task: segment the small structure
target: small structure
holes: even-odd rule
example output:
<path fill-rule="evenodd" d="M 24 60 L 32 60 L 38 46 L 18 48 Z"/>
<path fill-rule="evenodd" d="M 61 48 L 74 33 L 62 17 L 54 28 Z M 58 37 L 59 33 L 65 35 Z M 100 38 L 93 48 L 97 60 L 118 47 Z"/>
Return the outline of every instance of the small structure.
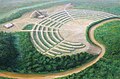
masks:
<path fill-rule="evenodd" d="M 65 5 L 64 9 L 69 9 L 74 8 L 74 5 L 71 3 L 69 3 Z"/>
<path fill-rule="evenodd" d="M 10 23 L 6 24 L 3 26 L 8 29 L 14 26 L 14 24 Z"/>
<path fill-rule="evenodd" d="M 37 18 L 42 19 L 48 16 L 48 15 L 47 11 L 41 10 L 37 10 L 33 12 L 30 17 L 33 18 Z"/>

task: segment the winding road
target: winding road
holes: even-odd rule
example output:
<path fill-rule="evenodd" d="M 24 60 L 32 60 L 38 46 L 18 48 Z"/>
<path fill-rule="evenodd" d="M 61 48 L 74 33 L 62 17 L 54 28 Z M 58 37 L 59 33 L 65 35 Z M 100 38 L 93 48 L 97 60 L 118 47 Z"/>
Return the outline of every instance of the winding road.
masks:
<path fill-rule="evenodd" d="M 115 19 L 111 19 L 107 20 L 95 25 L 96 26 L 91 27 L 89 31 L 89 36 L 92 42 L 97 46 L 101 48 L 101 52 L 98 57 L 91 61 L 85 64 L 84 64 L 81 66 L 77 68 L 63 72 L 55 73 L 51 74 L 53 73 L 49 74 L 20 74 L 8 72 L 2 72 L 1 71 L 0 76 L 13 78 L 22 79 L 52 79 L 56 78 L 70 75 L 74 73 L 77 73 L 91 66 L 97 62 L 98 60 L 104 56 L 106 50 L 104 45 L 99 43 L 95 38 L 94 35 L 94 30 L 98 27 L 108 22 L 110 22 L 116 20 L 120 20 L 120 19 L 119 19 L 113 18 Z"/>

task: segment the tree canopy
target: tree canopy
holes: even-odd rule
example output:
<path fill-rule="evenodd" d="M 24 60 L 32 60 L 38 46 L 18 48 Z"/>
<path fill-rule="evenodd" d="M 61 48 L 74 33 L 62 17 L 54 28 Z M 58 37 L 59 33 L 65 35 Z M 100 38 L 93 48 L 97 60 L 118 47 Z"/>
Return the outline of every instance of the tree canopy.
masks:
<path fill-rule="evenodd" d="M 13 63 L 13 61 L 17 56 L 17 54 L 18 56 L 17 51 L 14 45 L 14 39 L 15 39 L 13 35 L 10 33 L 8 33 L 0 32 L 0 65 L 3 66 L 10 66 L 11 63 Z"/>

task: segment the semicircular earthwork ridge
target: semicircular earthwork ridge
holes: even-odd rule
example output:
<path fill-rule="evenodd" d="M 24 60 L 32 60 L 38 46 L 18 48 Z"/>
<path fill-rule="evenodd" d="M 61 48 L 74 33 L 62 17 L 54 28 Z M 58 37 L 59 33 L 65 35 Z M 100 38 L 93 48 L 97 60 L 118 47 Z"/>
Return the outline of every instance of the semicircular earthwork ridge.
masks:
<path fill-rule="evenodd" d="M 97 47 L 93 46 L 87 42 L 85 35 L 86 27 L 91 23 L 95 21 L 111 17 L 114 17 L 115 15 L 103 12 L 88 10 L 83 10 L 72 9 L 68 10 L 65 10 L 55 13 L 52 15 L 44 19 L 34 26 L 31 32 L 31 36 L 32 42 L 37 50 L 41 53 L 45 55 L 52 56 L 58 56 L 71 54 L 75 54 L 77 51 L 78 53 L 86 51 L 87 52 L 93 52 L 93 53 L 97 51 L 97 55 L 100 51 L 98 47 L 96 51 L 90 50 L 95 48 Z"/>

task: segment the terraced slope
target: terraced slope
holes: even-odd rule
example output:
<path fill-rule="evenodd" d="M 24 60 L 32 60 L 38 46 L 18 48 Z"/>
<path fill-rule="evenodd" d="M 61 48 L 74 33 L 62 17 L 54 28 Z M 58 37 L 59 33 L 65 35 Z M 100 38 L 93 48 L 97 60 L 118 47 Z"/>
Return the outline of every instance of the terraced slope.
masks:
<path fill-rule="evenodd" d="M 35 25 L 31 31 L 31 38 L 32 38 L 31 40 L 36 48 L 39 52 L 45 55 L 52 56 L 59 56 L 67 54 L 72 54 L 70 53 L 76 51 L 76 49 L 82 49 L 86 47 L 86 44 L 83 44 L 81 41 L 77 42 L 76 41 L 72 42 L 69 41 L 63 38 L 59 32 L 61 30 L 65 31 L 68 29 L 62 29 L 60 28 L 65 27 L 64 25 L 69 22 L 72 21 L 73 21 L 79 25 L 80 22 L 76 21 L 76 19 L 81 19 L 85 18 L 85 19 L 87 18 L 88 20 L 88 18 L 96 21 L 99 20 L 109 17 L 111 17 L 115 16 L 115 15 L 103 12 L 94 11 L 88 10 L 83 10 L 72 9 L 68 10 L 65 10 L 55 13 L 52 15 L 44 19 L 40 22 L 38 23 L 40 24 Z M 67 37 L 65 38 L 67 38 L 71 37 L 69 36 Z M 73 30 L 74 32 L 74 29 Z"/>
<path fill-rule="evenodd" d="M 59 29 L 60 29 L 59 27 L 63 27 L 61 26 L 52 26 L 53 28 L 43 25 L 47 23 L 41 22 L 40 23 L 34 26 L 34 27 L 31 31 L 30 30 L 31 34 L 32 41 L 36 48 L 40 53 L 44 54 L 44 53 L 49 55 L 52 56 L 56 54 L 58 55 L 62 53 L 61 52 L 68 52 L 68 50 L 64 50 L 67 49 L 69 49 L 69 51 L 73 50 L 75 50 L 73 49 L 81 46 L 81 44 L 79 41 L 79 43 L 71 42 L 64 40 L 59 33 Z M 101 44 L 95 40 L 94 35 L 94 30 L 102 24 L 108 22 L 112 20 L 114 20 L 116 19 L 113 19 L 109 20 L 99 23 L 101 24 L 96 25 L 89 30 L 90 38 L 93 43 L 97 45 L 97 47 L 100 47 L 101 49 L 101 51 L 98 57 L 91 61 L 85 64 L 84 65 L 74 69 L 68 71 L 57 73 L 51 74 L 53 73 L 49 74 L 43 74 L 39 75 L 31 74 L 20 74 L 5 72 L 1 73 L 1 76 L 5 76 L 14 78 L 25 79 L 51 79 L 59 77 L 61 77 L 73 74 L 73 73 L 77 73 L 89 67 L 90 66 L 91 66 L 97 62 L 102 56 L 103 58 L 104 52 L 105 54 L 105 49 L 104 45 Z M 69 15 L 70 19 L 72 20 L 76 19 L 75 18 L 74 19 L 70 13 Z M 103 19 L 107 17 L 105 16 L 109 16 L 107 15 L 106 15 L 102 17 Z M 96 18 L 98 21 L 99 17 L 97 18 L 97 17 L 93 20 L 95 20 Z M 42 20 L 45 21 L 49 18 L 44 19 L 46 20 Z M 58 34 L 56 34 L 56 32 L 57 30 Z M 47 40 L 46 37 L 49 37 Z M 83 44 L 82 44 L 83 47 L 85 45 Z M 57 48 L 60 48 L 58 51 Z M 93 14 L 88 15 L 90 16 Z M 50 50 L 50 52 L 47 51 Z M 52 29 L 52 34 L 51 32 Z M 51 35 L 48 34 L 50 33 Z M 112 17 L 111 15 L 110 17 Z M 54 47 L 54 51 L 53 49 Z M 52 50 L 52 54 L 51 52 Z M 58 52 L 59 50 L 60 52 Z M 114 18 L 114 15 L 113 16 Z M 53 34 L 55 35 L 52 35 Z"/>

